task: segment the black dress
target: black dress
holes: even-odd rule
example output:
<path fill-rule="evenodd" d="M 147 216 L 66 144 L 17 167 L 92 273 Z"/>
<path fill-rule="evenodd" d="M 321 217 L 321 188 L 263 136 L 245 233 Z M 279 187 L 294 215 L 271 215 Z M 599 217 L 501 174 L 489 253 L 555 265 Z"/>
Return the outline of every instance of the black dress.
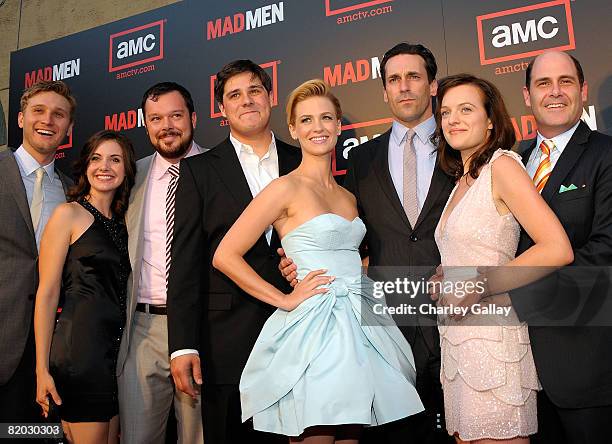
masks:
<path fill-rule="evenodd" d="M 118 413 L 116 366 L 120 342 L 125 323 L 127 279 L 130 271 L 130 266 L 127 248 L 127 232 L 124 224 L 114 218 L 109 220 L 88 202 L 82 199 L 78 202 L 94 216 L 94 222 L 69 248 L 63 271 L 62 288 L 64 303 L 53 335 L 50 353 L 50 372 L 53 377 L 62 402 L 59 410 L 61 419 L 70 422 L 106 422 Z"/>

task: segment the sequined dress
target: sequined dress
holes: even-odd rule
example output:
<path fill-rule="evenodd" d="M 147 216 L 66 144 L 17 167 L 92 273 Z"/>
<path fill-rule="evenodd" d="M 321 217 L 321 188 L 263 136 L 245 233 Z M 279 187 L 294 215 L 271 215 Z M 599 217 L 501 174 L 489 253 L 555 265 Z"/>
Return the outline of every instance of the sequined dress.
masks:
<path fill-rule="evenodd" d="M 122 332 L 125 324 L 127 280 L 130 270 L 127 246 L 127 232 L 124 224 L 115 219 L 108 219 L 85 200 L 79 200 L 80 204 L 94 216 L 94 221 L 80 237 L 69 246 L 62 277 L 62 288 L 64 303 L 53 334 L 50 355 L 50 371 L 61 399 L 60 414 L 62 419 L 71 422 L 101 422 L 109 420 L 118 413 L 117 386 L 115 370 Z"/>
<path fill-rule="evenodd" d="M 439 326 L 441 345 L 441 378 L 444 394 L 446 425 L 449 434 L 458 434 L 463 441 L 482 439 L 507 439 L 534 434 L 537 430 L 536 395 L 540 387 L 534 363 L 526 324 L 520 322 L 512 309 L 509 316 L 490 314 L 470 314 L 459 321 L 446 320 L 444 324 Z M 520 157 L 511 151 L 497 150 L 489 163 L 483 166 L 479 176 L 450 214 L 443 213 L 435 232 L 435 239 L 441 254 L 442 267 L 470 267 L 503 265 L 514 258 L 520 236 L 520 226 L 512 214 L 499 215 L 492 196 L 491 165 L 501 155 L 509 156 L 521 164 Z M 454 188 L 447 203 L 451 201 L 457 187 Z"/>
<path fill-rule="evenodd" d="M 374 305 L 384 303 L 373 296 L 371 280 L 361 275 L 361 261 L 358 248 L 365 233 L 365 226 L 359 217 L 351 221 L 332 213 L 324 213 L 307 221 L 284 236 L 282 243 L 285 253 L 297 264 L 299 280 L 313 270 L 324 268 L 336 278 L 329 286 L 329 291 L 306 300 L 292 311 L 276 310 L 265 324 L 255 344 L 241 377 L 240 386 L 243 421 L 253 417 L 254 429 L 290 436 L 300 435 L 308 426 L 358 424 L 373 426 L 401 419 L 422 411 L 423 407 L 415 388 L 415 366 L 411 348 L 389 315 L 376 313 Z"/>

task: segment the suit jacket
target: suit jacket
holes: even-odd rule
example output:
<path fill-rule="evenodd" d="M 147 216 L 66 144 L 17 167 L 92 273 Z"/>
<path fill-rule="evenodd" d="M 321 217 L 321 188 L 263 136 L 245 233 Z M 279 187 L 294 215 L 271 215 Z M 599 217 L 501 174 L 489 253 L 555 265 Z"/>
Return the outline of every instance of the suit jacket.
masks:
<path fill-rule="evenodd" d="M 150 175 L 154 155 L 153 154 L 137 161 L 137 169 L 134 186 L 131 190 L 128 209 L 125 217 L 128 234 L 128 250 L 132 272 L 129 276 L 127 286 L 126 321 L 117 362 L 117 376 L 122 374 L 127 355 L 132 334 L 132 325 L 137 302 L 137 292 L 140 279 L 142 258 L 143 254 L 143 244 L 144 230 L 143 226 L 144 218 L 144 210 L 145 196 Z"/>
<path fill-rule="evenodd" d="M 182 349 L 197 349 L 200 353 L 205 382 L 216 384 L 237 384 L 252 348 L 265 322 L 274 308 L 245 293 L 226 276 L 212 267 L 212 258 L 219 242 L 253 198 L 233 145 L 228 138 L 209 152 L 182 160 L 176 200 L 175 226 L 168 294 L 169 353 Z M 263 234 L 243 258 L 266 280 L 285 292 L 290 292 L 289 286 L 278 270 L 279 259 L 276 250 L 280 245 L 278 234 L 274 232 L 269 246 Z M 299 165 L 302 156 L 299 150 L 276 139 L 280 175 L 287 174 Z"/>
<path fill-rule="evenodd" d="M 133 332 L 132 326 L 138 300 L 138 287 L 141 275 L 144 243 L 144 213 L 145 199 L 153 163 L 154 153 L 137 161 L 137 168 L 135 182 L 130 194 L 129 205 L 125 217 L 128 234 L 128 250 L 132 272 L 129 277 L 127 285 L 126 322 L 117 361 L 117 376 L 121 375 L 126 361 Z M 194 141 L 196 149 L 203 150 Z"/>
<path fill-rule="evenodd" d="M 0 332 L 0 385 L 4 384 L 10 379 L 20 362 L 31 327 L 35 298 L 38 282 L 38 251 L 26 192 L 17 162 L 11 149 L 0 152 L 0 260 L 2 264 L 0 268 L 0 318 L 2 325 Z M 70 179 L 56 168 L 58 174 L 65 190 L 71 183 Z"/>
<path fill-rule="evenodd" d="M 612 327 L 556 327 L 534 326 L 550 319 L 551 311 L 579 306 L 579 292 L 567 291 L 561 282 L 554 292 L 541 291 L 536 287 L 516 290 L 510 293 L 512 303 L 520 319 L 534 324 L 529 329 L 534 358 L 541 383 L 549 398 L 559 407 L 572 408 L 612 405 Z M 591 131 L 585 123 L 581 122 L 558 160 L 546 185 L 542 191 L 542 196 L 558 217 L 571 242 L 575 257 L 572 266 L 612 266 L 612 138 L 596 131 Z M 585 309 L 603 294 L 611 292 L 596 285 L 586 297 Z M 519 254 L 534 244 L 524 231 L 519 242 Z M 573 185 L 577 186 L 575 190 L 559 193 L 561 185 Z M 535 146 L 534 142 L 522 156 L 525 164 Z M 565 272 L 571 272 L 571 266 Z"/>
<path fill-rule="evenodd" d="M 434 232 L 454 184 L 451 178 L 436 164 L 427 196 L 414 228 L 410 225 L 399 197 L 391 179 L 388 162 L 389 139 L 391 134 L 390 130 L 351 151 L 344 186 L 356 196 L 360 216 L 367 227 L 366 239 L 370 266 L 395 267 L 431 267 L 432 273 L 440 263 L 440 255 L 434 239 Z M 412 345 L 416 329 L 400 327 Z M 439 349 L 435 336 L 426 337 L 432 350 Z M 419 302 L 426 303 L 430 302 L 426 295 L 422 295 Z"/>

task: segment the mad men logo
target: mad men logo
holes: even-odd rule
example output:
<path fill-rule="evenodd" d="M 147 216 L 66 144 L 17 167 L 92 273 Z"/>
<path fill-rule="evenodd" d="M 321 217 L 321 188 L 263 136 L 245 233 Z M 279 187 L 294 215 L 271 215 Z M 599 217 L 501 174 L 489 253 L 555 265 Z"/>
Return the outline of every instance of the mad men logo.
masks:
<path fill-rule="evenodd" d="M 330 16 L 334 15 L 343 14 L 352 11 L 386 3 L 392 2 L 394 0 L 373 0 L 367 1 L 345 0 L 325 0 L 325 4 L 326 16 Z"/>
<path fill-rule="evenodd" d="M 104 126 L 105 130 L 111 130 L 118 131 L 129 130 L 137 127 L 141 127 L 145 126 L 144 116 L 141 108 L 133 109 L 105 116 Z"/>
<path fill-rule="evenodd" d="M 571 11 L 569 0 L 556 0 L 548 2 L 497 12 L 476 17 L 480 58 L 481 65 L 485 65 L 534 56 L 550 49 L 567 50 L 575 49 L 575 42 Z"/>
<path fill-rule="evenodd" d="M 371 79 L 375 79 L 380 77 L 380 61 L 378 57 L 373 57 L 369 59 L 360 59 L 353 61 L 349 60 L 344 63 L 331 66 L 325 66 L 323 69 L 323 75 L 324 79 L 329 85 L 333 87 L 350 83 L 356 83 Z"/>
<path fill-rule="evenodd" d="M 349 153 L 354 148 L 378 136 L 387 130 L 392 121 L 391 117 L 377 120 L 342 125 L 342 132 L 338 139 L 335 150 L 332 154 L 332 172 L 334 176 L 346 174 Z"/>
<path fill-rule="evenodd" d="M 276 60 L 258 65 L 266 71 L 272 80 L 272 106 L 276 106 L 278 103 L 278 66 L 281 62 L 280 60 Z M 223 117 L 215 99 L 214 90 L 214 86 L 216 78 L 215 74 L 210 77 L 210 118 L 216 118 Z"/>
<path fill-rule="evenodd" d="M 26 89 L 34 84 L 42 80 L 47 81 L 52 81 L 63 80 L 80 75 L 80 58 L 69 60 L 55 65 L 39 68 L 25 74 L 24 84 Z"/>
<path fill-rule="evenodd" d="M 110 35 L 109 42 L 109 72 L 118 71 L 165 58 L 164 57 L 164 20 L 160 20 L 152 23 L 130 29 Z"/>
<path fill-rule="evenodd" d="M 277 3 L 267 5 L 251 10 L 236 13 L 232 16 L 227 16 L 208 21 L 206 27 L 206 35 L 207 41 L 228 35 L 259 28 L 284 21 L 284 4 L 282 1 Z"/>

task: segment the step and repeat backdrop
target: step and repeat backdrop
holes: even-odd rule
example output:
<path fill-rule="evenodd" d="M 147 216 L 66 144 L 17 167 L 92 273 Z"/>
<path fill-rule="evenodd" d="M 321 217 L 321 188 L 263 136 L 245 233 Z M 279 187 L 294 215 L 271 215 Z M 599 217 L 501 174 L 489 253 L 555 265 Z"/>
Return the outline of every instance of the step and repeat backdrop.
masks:
<path fill-rule="evenodd" d="M 592 128 L 612 135 L 612 62 L 609 44 L 612 39 L 610 0 L 559 0 L 544 2 L 509 0 L 446 0 L 427 2 L 416 0 L 251 0 L 205 1 L 187 0 L 182 2 L 46 43 L 14 52 L 11 57 L 9 128 L 9 145 L 15 148 L 21 143 L 21 132 L 16 122 L 22 90 L 40 79 L 64 80 L 70 85 L 79 103 L 73 133 L 57 153 L 58 165 L 67 172 L 88 135 L 105 128 L 122 131 L 134 141 L 139 158 L 153 152 L 144 129 L 143 113 L 139 108 L 143 92 L 154 83 L 169 80 L 184 84 L 193 94 L 198 118 L 195 139 L 201 146 L 212 147 L 227 136 L 229 129 L 214 100 L 212 90 L 215 73 L 227 62 L 240 58 L 249 58 L 264 67 L 273 79 L 274 104 L 272 126 L 277 137 L 290 141 L 284 114 L 285 100 L 291 90 L 305 80 L 316 77 L 325 79 L 341 101 L 345 116 L 333 163 L 334 175 L 344 175 L 349 151 L 387 130 L 392 119 L 383 98 L 379 67 L 384 52 L 399 41 L 419 42 L 431 49 L 437 59 L 440 77 L 452 73 L 469 72 L 493 81 L 504 93 L 518 140 L 528 141 L 536 136 L 535 121 L 523 101 L 521 92 L 526 65 L 537 53 L 554 48 L 570 52 L 582 62 L 589 87 L 589 97 L 582 117 Z"/>

